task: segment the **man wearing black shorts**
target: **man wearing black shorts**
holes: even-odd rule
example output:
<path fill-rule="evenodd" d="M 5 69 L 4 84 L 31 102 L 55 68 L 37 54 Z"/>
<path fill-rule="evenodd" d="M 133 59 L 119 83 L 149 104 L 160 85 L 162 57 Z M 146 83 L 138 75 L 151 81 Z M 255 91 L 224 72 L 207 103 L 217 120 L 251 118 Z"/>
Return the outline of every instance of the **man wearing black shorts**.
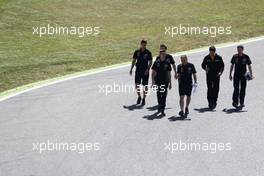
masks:
<path fill-rule="evenodd" d="M 229 75 L 231 82 L 233 79 L 234 90 L 232 100 L 233 98 L 233 102 L 232 104 L 235 108 L 239 108 L 238 104 L 240 101 L 240 106 L 242 109 L 244 106 L 244 102 L 246 91 L 247 81 L 245 75 L 247 71 L 247 65 L 249 70 L 251 79 L 255 78 L 253 76 L 251 64 L 252 64 L 251 60 L 249 56 L 243 53 L 244 48 L 242 45 L 238 45 L 240 46 L 237 46 L 237 51 L 238 53 L 234 55 L 233 56 L 231 60 L 230 77 Z M 234 77 L 232 75 L 233 69 L 235 66 Z"/>
<path fill-rule="evenodd" d="M 166 59 L 166 51 L 164 50 L 160 50 L 160 53 L 153 65 L 152 68 L 152 83 L 153 87 L 156 86 L 158 105 L 158 112 L 161 112 L 161 116 L 165 116 L 165 112 L 164 111 L 166 106 L 166 102 L 167 92 L 168 87 L 171 88 L 170 82 L 171 82 L 170 74 L 171 70 L 171 65 L 169 61 L 167 60 Z"/>
<path fill-rule="evenodd" d="M 207 98 L 210 110 L 211 109 L 215 109 L 217 105 L 218 96 L 219 92 L 220 78 L 224 70 L 224 63 L 222 57 L 216 53 L 216 48 L 213 46 L 212 45 L 209 49 L 209 54 L 206 56 L 205 57 L 202 63 L 202 68 L 206 71 L 207 89 L 208 87 L 207 94 Z"/>
<path fill-rule="evenodd" d="M 152 53 L 147 49 L 146 48 L 147 42 L 146 40 L 142 40 L 140 44 L 140 48 L 135 51 L 133 55 L 133 58 L 131 68 L 129 73 L 132 75 L 132 71 L 135 65 L 136 65 L 135 80 L 135 84 L 138 96 L 137 103 L 138 104 L 142 103 L 141 104 L 143 107 L 145 104 L 145 100 L 147 93 L 148 89 L 149 71 L 150 67 L 151 69 L 152 61 Z M 143 99 L 141 98 L 140 87 L 141 83 L 143 86 Z"/>
<path fill-rule="evenodd" d="M 193 85 L 193 80 L 194 79 L 195 84 L 197 85 L 197 79 L 195 66 L 193 64 L 189 63 L 186 55 L 182 55 L 181 58 L 181 64 L 177 66 L 177 73 L 179 89 L 180 101 L 180 106 L 181 110 L 178 114 L 182 117 L 186 117 L 189 113 L 189 105 L 191 100 L 191 96 Z M 187 97 L 186 99 L 185 110 L 185 114 L 184 111 L 184 100 L 185 96 Z M 193 78 L 192 80 L 192 76 Z"/>

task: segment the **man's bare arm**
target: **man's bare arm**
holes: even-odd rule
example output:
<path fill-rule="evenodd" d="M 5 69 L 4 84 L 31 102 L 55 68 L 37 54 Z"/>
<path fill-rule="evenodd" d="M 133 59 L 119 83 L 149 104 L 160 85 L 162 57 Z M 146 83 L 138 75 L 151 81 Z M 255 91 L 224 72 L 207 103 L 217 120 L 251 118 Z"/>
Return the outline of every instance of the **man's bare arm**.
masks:
<path fill-rule="evenodd" d="M 252 66 L 250 65 L 248 65 L 249 70 L 250 74 L 252 77 L 253 78 L 254 78 L 253 75 Z"/>
<path fill-rule="evenodd" d="M 131 74 L 129 75 L 132 75 L 132 71 L 135 65 L 136 61 L 136 59 L 133 59 L 132 61 L 131 68 L 129 73 Z"/>
<path fill-rule="evenodd" d="M 176 65 L 174 64 L 172 65 L 175 75 L 177 74 L 176 67 Z"/>
<path fill-rule="evenodd" d="M 169 88 L 170 90 L 172 85 L 171 82 L 171 71 L 168 71 L 167 75 L 168 73 L 168 76 Z"/>
<path fill-rule="evenodd" d="M 152 85 L 155 85 L 155 80 L 156 74 L 157 74 L 155 70 L 152 70 Z"/>
<path fill-rule="evenodd" d="M 195 72 L 193 75 L 194 82 L 197 83 L 197 76 Z"/>
<path fill-rule="evenodd" d="M 152 65 L 152 60 L 149 60 L 148 63 L 148 67 L 146 71 L 145 70 L 145 75 L 148 75 L 149 73 L 149 71 Z"/>
<path fill-rule="evenodd" d="M 231 64 L 230 69 L 229 79 L 232 81 L 233 79 L 232 75 L 234 66 L 234 64 Z"/>

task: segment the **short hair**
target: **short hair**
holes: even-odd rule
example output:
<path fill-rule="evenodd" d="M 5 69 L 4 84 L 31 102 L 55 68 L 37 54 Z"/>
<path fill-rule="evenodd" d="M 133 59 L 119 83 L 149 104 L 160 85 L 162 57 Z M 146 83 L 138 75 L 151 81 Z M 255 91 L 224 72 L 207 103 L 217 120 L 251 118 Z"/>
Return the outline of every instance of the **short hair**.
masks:
<path fill-rule="evenodd" d="M 141 44 L 147 44 L 147 40 L 143 39 L 141 40 Z"/>
<path fill-rule="evenodd" d="M 238 44 L 237 49 L 239 48 L 244 49 L 244 46 L 243 45 L 239 45 Z"/>
<path fill-rule="evenodd" d="M 181 55 L 180 58 L 187 58 L 187 55 Z"/>
<path fill-rule="evenodd" d="M 210 46 L 209 49 L 209 51 L 214 51 L 215 53 L 216 49 L 215 46 Z"/>
<path fill-rule="evenodd" d="M 166 49 L 164 50 L 167 50 L 167 46 L 165 44 L 161 44 L 160 47 L 161 48 L 162 47 Z"/>

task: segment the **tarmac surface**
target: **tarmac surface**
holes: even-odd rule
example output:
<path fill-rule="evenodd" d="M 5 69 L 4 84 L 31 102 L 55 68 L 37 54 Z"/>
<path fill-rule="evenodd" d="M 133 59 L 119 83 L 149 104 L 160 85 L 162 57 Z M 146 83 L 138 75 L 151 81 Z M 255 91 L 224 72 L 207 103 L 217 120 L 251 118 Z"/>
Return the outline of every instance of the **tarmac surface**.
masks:
<path fill-rule="evenodd" d="M 201 68 L 202 59 L 209 51 L 205 51 L 189 54 L 189 62 L 193 63 L 196 67 L 198 78 L 198 87 L 197 92 L 193 94 L 190 109 L 190 114 L 186 120 L 178 118 L 179 107 L 178 86 L 177 80 L 173 80 L 173 88 L 168 92 L 166 116 L 162 117 L 156 115 L 156 96 L 153 92 L 148 96 L 145 107 L 135 106 L 136 98 L 135 92 L 125 92 L 105 93 L 105 86 L 121 85 L 134 86 L 134 76 L 129 76 L 129 67 L 121 68 L 70 80 L 33 90 L 0 102 L 0 176 L 7 176 L 76 176 L 144 176 L 173 176 L 177 175 L 190 176 L 235 176 L 251 175 L 258 176 L 264 175 L 264 142 L 263 138 L 264 132 L 264 111 L 263 107 L 264 101 L 264 40 L 244 44 L 246 53 L 251 57 L 255 80 L 248 82 L 246 99 L 245 103 L 246 107 L 240 111 L 235 110 L 231 105 L 232 101 L 233 84 L 228 78 L 231 58 L 236 51 L 236 46 L 224 47 L 216 51 L 223 57 L 226 67 L 221 79 L 221 84 L 217 108 L 213 112 L 207 109 L 205 72 Z M 54 149 L 51 145 L 61 143 L 72 145 L 71 150 Z M 180 60 L 177 56 L 175 64 L 179 64 Z M 86 144 L 85 151 L 82 144 Z"/>

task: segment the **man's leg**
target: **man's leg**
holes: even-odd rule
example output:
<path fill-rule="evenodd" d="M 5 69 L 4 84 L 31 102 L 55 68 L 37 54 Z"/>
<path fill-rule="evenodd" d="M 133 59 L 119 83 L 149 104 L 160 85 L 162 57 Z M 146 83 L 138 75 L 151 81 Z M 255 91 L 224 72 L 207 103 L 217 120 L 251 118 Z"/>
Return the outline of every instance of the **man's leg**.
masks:
<path fill-rule="evenodd" d="M 247 80 L 243 77 L 240 79 L 241 88 L 240 91 L 240 105 L 243 106 L 244 106 L 244 101 L 246 93 Z"/>
<path fill-rule="evenodd" d="M 185 91 L 186 97 L 185 112 L 186 117 L 189 113 L 189 106 L 191 99 L 192 89 L 192 85 L 187 85 L 185 89 L 186 89 L 186 93 Z"/>
<path fill-rule="evenodd" d="M 137 83 L 136 82 L 136 86 L 135 84 L 137 95 L 138 95 L 137 104 L 140 104 L 141 100 L 141 96 L 140 91 L 141 87 L 140 89 L 141 85 Z"/>
<path fill-rule="evenodd" d="M 188 110 L 189 106 L 189 105 L 191 101 L 191 96 L 187 96 L 186 101 L 186 107 Z"/>
<path fill-rule="evenodd" d="M 214 79 L 213 86 L 214 86 L 213 89 L 213 102 L 212 102 L 215 107 L 217 104 L 218 97 L 219 93 L 220 79 L 220 77 L 218 77 Z"/>
<path fill-rule="evenodd" d="M 162 99 L 162 106 L 164 110 L 166 106 L 166 98 L 168 93 L 167 88 L 168 90 L 168 84 L 164 84 L 163 86 Z"/>
<path fill-rule="evenodd" d="M 142 83 L 144 87 L 143 90 L 143 95 L 142 104 L 144 107 L 145 103 L 145 99 L 148 93 L 148 85 L 149 75 L 143 75 L 142 78 Z"/>
<path fill-rule="evenodd" d="M 164 110 L 165 110 L 166 104 L 167 91 L 168 85 L 167 84 L 163 84 L 162 87 L 161 91 L 162 89 L 161 96 L 161 111 L 162 115 L 166 116 L 165 115 Z"/>
<path fill-rule="evenodd" d="M 183 112 L 184 108 L 184 100 L 185 96 L 184 95 L 180 95 L 180 101 L 179 99 L 180 108 L 182 110 L 180 110 L 179 114 L 182 118 L 184 115 L 184 110 Z"/>
<path fill-rule="evenodd" d="M 162 107 L 161 103 L 161 99 L 162 95 L 161 96 L 161 91 L 160 86 L 162 85 L 156 85 L 158 86 L 157 91 L 157 99 L 159 108 L 158 106 L 159 113 L 161 110 L 161 105 Z"/>
<path fill-rule="evenodd" d="M 140 92 L 141 86 L 140 87 L 141 83 L 141 78 L 140 74 L 138 70 L 136 70 L 135 75 L 135 88 L 138 96 L 137 103 L 138 104 L 140 104 L 141 100 L 141 96 Z"/>
<path fill-rule="evenodd" d="M 148 85 L 144 85 L 143 88 L 143 95 L 142 104 L 144 107 L 145 103 L 145 99 L 148 93 Z"/>
<path fill-rule="evenodd" d="M 188 96 L 187 94 L 186 98 L 185 111 L 185 115 L 186 117 L 189 113 L 189 105 L 191 100 L 191 96 Z"/>
<path fill-rule="evenodd" d="M 136 90 L 138 97 L 141 97 L 140 91 L 141 89 L 141 85 L 137 83 L 136 83 L 135 87 L 136 85 Z"/>
<path fill-rule="evenodd" d="M 238 76 L 234 76 L 233 81 L 234 90 L 232 100 L 233 98 L 233 106 L 237 106 L 238 104 L 239 90 L 239 81 L 240 83 L 239 78 Z"/>
<path fill-rule="evenodd" d="M 145 99 L 148 93 L 148 86 L 146 85 L 144 85 L 143 94 L 143 99 Z"/>
<path fill-rule="evenodd" d="M 213 88 L 212 85 L 213 87 L 212 83 L 213 84 L 212 80 L 208 75 L 207 78 L 207 98 L 209 106 L 210 107 L 212 107 L 212 92 Z"/>
<path fill-rule="evenodd" d="M 178 88 L 180 98 L 179 101 L 181 111 L 185 110 L 184 109 L 184 98 L 185 90 L 182 84 L 179 82 L 178 85 L 179 85 Z"/>

